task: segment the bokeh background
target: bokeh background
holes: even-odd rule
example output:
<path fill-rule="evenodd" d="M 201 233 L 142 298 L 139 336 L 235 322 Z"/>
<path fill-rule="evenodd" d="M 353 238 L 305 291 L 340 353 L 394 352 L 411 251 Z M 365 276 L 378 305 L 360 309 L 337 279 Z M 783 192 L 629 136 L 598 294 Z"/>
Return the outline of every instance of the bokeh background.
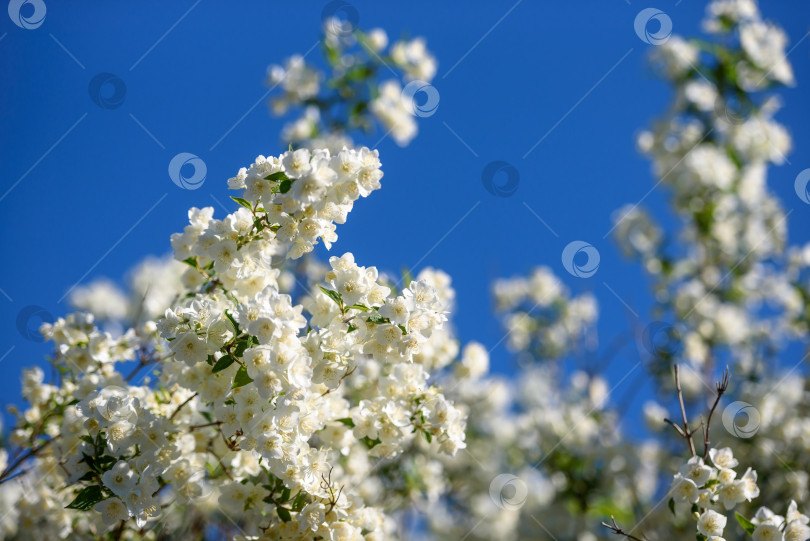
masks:
<path fill-rule="evenodd" d="M 620 205 L 641 201 L 667 224 L 666 190 L 654 186 L 648 162 L 635 150 L 635 135 L 665 110 L 670 95 L 646 62 L 653 47 L 637 37 L 632 21 L 646 5 L 634 0 L 550 2 L 411 2 L 400 4 L 352 0 L 362 29 L 382 27 L 391 36 L 424 36 L 440 67 L 433 83 L 441 98 L 436 114 L 419 120 L 419 136 L 405 149 L 377 132 L 359 140 L 380 150 L 384 170 L 383 189 L 357 204 L 346 225 L 339 226 L 334 254 L 353 251 L 359 264 L 395 271 L 433 266 L 451 273 L 458 294 L 455 321 L 461 341 L 479 340 L 492 349 L 493 371 L 507 373 L 516 369 L 492 308 L 490 288 L 493 279 L 523 273 L 540 264 L 551 266 L 574 292 L 593 291 L 600 303 L 599 337 L 602 348 L 623 330 L 649 321 L 653 300 L 639 267 L 622 259 L 610 239 L 611 215 Z M 0 116 L 0 220 L 4 261 L 0 267 L 0 393 L 3 404 L 20 402 L 19 379 L 22 367 L 44 362 L 49 346 L 30 339 L 25 329 L 36 327 L 42 317 L 59 317 L 69 311 L 68 291 L 101 276 L 122 282 L 128 269 L 145 256 L 169 254 L 169 235 L 184 228 L 188 207 L 214 206 L 216 217 L 235 209 L 224 181 L 260 154 L 278 154 L 286 149 L 279 136 L 284 121 L 267 113 L 266 66 L 312 49 L 306 60 L 320 62 L 317 47 L 325 1 L 224 3 L 211 0 L 129 3 L 47 2 L 47 14 L 42 26 L 29 31 L 0 16 Z M 810 207 L 794 195 L 795 175 L 810 166 L 810 101 L 805 90 L 810 84 L 810 2 L 769 0 L 760 10 L 787 31 L 798 88 L 780 92 L 786 108 L 775 117 L 790 130 L 795 146 L 785 165 L 770 169 L 769 184 L 789 211 L 790 243 L 809 241 Z M 597 274 L 585 279 L 568 275 L 561 262 L 562 249 L 572 240 L 583 240 L 597 247 L 602 259 Z M 662 0 L 654 5 L 670 16 L 675 34 L 699 34 L 705 3 L 692 0 Z M 197 190 L 183 190 L 171 182 L 167 167 L 180 151 L 195 154 L 206 162 L 207 179 Z M 519 188 L 509 198 L 492 195 L 482 184 L 483 169 L 495 160 L 508 162 L 519 172 Z M 100 73 L 112 74 L 126 87 L 122 102 L 111 110 L 91 100 L 90 83 Z M 615 385 L 638 360 L 634 348 L 625 348 L 607 367 L 607 378 Z M 630 425 L 647 392 L 643 381 L 627 379 L 612 392 L 631 398 Z M 32 305 L 45 310 L 30 317 Z"/>

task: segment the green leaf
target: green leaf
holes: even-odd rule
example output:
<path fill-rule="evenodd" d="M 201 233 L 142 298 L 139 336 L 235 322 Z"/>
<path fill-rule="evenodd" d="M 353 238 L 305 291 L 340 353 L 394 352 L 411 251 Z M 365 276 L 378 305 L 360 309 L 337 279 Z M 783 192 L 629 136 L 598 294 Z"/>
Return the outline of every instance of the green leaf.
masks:
<path fill-rule="evenodd" d="M 388 321 L 388 320 L 376 312 L 372 312 L 366 320 L 367 322 L 377 324 L 384 323 Z"/>
<path fill-rule="evenodd" d="M 306 494 L 301 490 L 296 496 L 292 503 L 292 510 L 299 512 L 305 507 L 307 503 Z"/>
<path fill-rule="evenodd" d="M 668 504 L 670 510 L 674 517 L 676 515 L 675 510 L 675 503 L 673 498 L 670 498 Z"/>
<path fill-rule="evenodd" d="M 281 507 L 277 507 L 276 510 L 279 517 L 285 523 L 290 521 L 291 519 L 291 515 L 289 511 L 285 508 Z"/>
<path fill-rule="evenodd" d="M 182 261 L 184 263 L 196 269 L 198 269 L 198 262 L 196 257 L 190 257 Z"/>
<path fill-rule="evenodd" d="M 290 180 L 289 178 L 284 171 L 278 171 L 267 176 L 265 179 L 268 180 L 279 182 L 280 181 Z"/>
<path fill-rule="evenodd" d="M 366 445 L 368 449 L 371 449 L 382 442 L 379 438 L 373 440 L 367 436 L 366 436 L 360 440 Z"/>
<path fill-rule="evenodd" d="M 225 309 L 224 313 L 228 320 L 230 321 L 234 328 L 235 332 L 237 336 L 241 333 L 240 332 L 239 326 L 234 317 L 226 310 Z"/>
<path fill-rule="evenodd" d="M 91 471 L 87 471 L 82 477 L 77 480 L 80 482 L 89 482 L 94 480 L 96 476 L 96 472 Z"/>
<path fill-rule="evenodd" d="M 85 511 L 92 509 L 96 504 L 104 499 L 101 485 L 92 485 L 81 490 L 76 497 L 66 508 L 71 509 L 75 509 Z"/>
<path fill-rule="evenodd" d="M 739 513 L 735 511 L 735 515 L 738 522 L 743 528 L 747 533 L 752 534 L 757 527 L 750 521 Z"/>
<path fill-rule="evenodd" d="M 253 206 L 250 202 L 243 198 L 231 196 L 230 198 L 234 201 L 238 203 L 240 205 L 246 208 L 252 212 L 253 210 Z"/>
<path fill-rule="evenodd" d="M 350 323 L 347 332 L 348 333 L 350 333 L 357 330 L 357 327 Z"/>
<path fill-rule="evenodd" d="M 212 369 L 212 373 L 216 373 L 226 369 L 230 366 L 235 362 L 234 358 L 229 355 L 225 355 L 218 360 Z"/>
<path fill-rule="evenodd" d="M 352 116 L 360 114 L 365 111 L 368 107 L 368 103 L 364 101 L 360 101 L 355 104 L 352 109 Z"/>
<path fill-rule="evenodd" d="M 319 286 L 322 292 L 323 292 L 333 300 L 338 306 L 342 307 L 343 303 L 342 298 L 338 292 L 327 289 L 321 286 Z"/>
<path fill-rule="evenodd" d="M 248 384 L 252 382 L 253 380 L 247 373 L 246 367 L 241 366 L 235 375 L 233 384 L 231 388 L 237 388 Z"/>
<path fill-rule="evenodd" d="M 234 355 L 241 358 L 243 355 L 246 349 L 252 347 L 254 343 L 258 343 L 258 340 L 254 341 L 252 336 L 246 336 L 238 340 L 237 345 L 234 351 Z"/>
<path fill-rule="evenodd" d="M 283 194 L 288 192 L 291 188 L 292 181 L 290 180 L 283 180 L 279 185 L 279 192 Z"/>
<path fill-rule="evenodd" d="M 336 419 L 336 421 L 342 423 L 347 426 L 351 428 L 352 428 L 356 427 L 352 419 L 348 417 L 344 418 Z"/>
<path fill-rule="evenodd" d="M 403 268 L 402 273 L 402 287 L 404 288 L 408 288 L 410 284 L 413 280 L 413 276 L 411 272 L 408 268 Z"/>
<path fill-rule="evenodd" d="M 364 305 L 360 304 L 354 304 L 352 305 L 347 307 L 347 309 L 356 309 L 361 311 L 366 312 L 370 310 L 370 308 Z"/>
<path fill-rule="evenodd" d="M 422 431 L 422 432 L 425 439 L 428 443 L 431 443 L 432 441 L 432 435 L 429 431 L 425 430 Z"/>

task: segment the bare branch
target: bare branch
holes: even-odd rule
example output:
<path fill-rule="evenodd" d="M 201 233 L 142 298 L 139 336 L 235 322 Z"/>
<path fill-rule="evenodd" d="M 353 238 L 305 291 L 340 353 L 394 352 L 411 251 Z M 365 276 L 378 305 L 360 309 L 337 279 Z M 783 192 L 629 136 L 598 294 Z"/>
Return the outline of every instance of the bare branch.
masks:
<path fill-rule="evenodd" d="M 30 458 L 34 457 L 41 451 L 54 441 L 60 437 L 58 435 L 31 449 L 25 453 L 18 459 L 4 470 L 0 475 L 0 484 L 10 480 L 17 476 L 11 477 L 12 472 Z"/>
<path fill-rule="evenodd" d="M 616 522 L 614 516 L 611 516 L 612 525 L 605 522 L 601 522 L 602 525 L 612 531 L 614 534 L 623 536 L 627 539 L 631 541 L 645 541 L 645 539 L 634 536 L 629 533 L 625 532 Z"/>
<path fill-rule="evenodd" d="M 728 388 L 730 381 L 730 373 L 727 366 L 723 373 L 722 378 L 716 385 L 716 396 L 713 404 L 709 412 L 707 420 L 704 429 L 704 451 L 703 456 L 704 460 L 708 456 L 708 452 L 710 447 L 710 426 L 712 418 L 721 398 Z"/>
<path fill-rule="evenodd" d="M 169 420 L 171 420 L 180 412 L 182 408 L 186 405 L 194 398 L 199 394 L 195 393 L 192 395 L 176 408 L 169 418 Z"/>
<path fill-rule="evenodd" d="M 207 423 L 198 425 L 193 425 L 189 427 L 189 430 L 192 431 L 202 428 L 214 426 L 219 426 L 223 424 L 223 422 L 221 421 L 215 421 Z"/>
<path fill-rule="evenodd" d="M 693 438 L 693 434 L 689 429 L 688 420 L 685 407 L 682 389 L 680 382 L 679 367 L 676 363 L 674 367 L 674 373 L 676 388 L 679 400 L 683 423 L 683 433 L 688 445 L 692 457 L 696 456 L 696 453 Z"/>
<path fill-rule="evenodd" d="M 665 417 L 664 422 L 667 423 L 673 427 L 678 433 L 681 437 L 686 438 L 686 434 L 684 433 L 682 428 L 669 419 Z"/>

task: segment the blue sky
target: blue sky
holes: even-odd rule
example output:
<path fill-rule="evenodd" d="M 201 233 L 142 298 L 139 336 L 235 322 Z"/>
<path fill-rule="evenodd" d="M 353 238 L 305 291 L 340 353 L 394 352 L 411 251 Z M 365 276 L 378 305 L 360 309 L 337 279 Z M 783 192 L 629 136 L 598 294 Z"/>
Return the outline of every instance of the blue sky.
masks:
<path fill-rule="evenodd" d="M 452 274 L 458 295 L 457 328 L 461 338 L 496 347 L 504 334 L 492 312 L 490 283 L 499 277 L 528 272 L 536 264 L 550 265 L 574 291 L 593 290 L 601 305 L 600 339 L 603 346 L 636 320 L 617 295 L 646 320 L 652 300 L 640 269 L 622 259 L 608 237 L 613 210 L 641 199 L 654 184 L 647 161 L 635 151 L 634 135 L 664 110 L 669 97 L 666 86 L 651 73 L 646 58 L 652 47 L 635 36 L 633 18 L 646 5 L 636 1 L 524 2 L 354 2 L 362 28 L 383 27 L 392 37 L 423 35 L 440 63 L 434 84 L 441 96 L 437 114 L 419 121 L 420 135 L 404 150 L 388 138 L 379 144 L 385 175 L 382 190 L 356 205 L 332 252 L 353 251 L 359 263 L 396 271 L 403 267 L 437 266 Z M 0 89 L 3 130 L 0 136 L 0 216 L 5 262 L 0 268 L 0 362 L 2 403 L 18 402 L 20 369 L 43 360 L 49 346 L 25 339 L 17 330 L 16 316 L 29 305 L 41 306 L 56 317 L 69 311 L 63 296 L 72 285 L 102 276 L 118 280 L 143 256 L 169 252 L 169 234 L 182 229 L 190 206 L 215 206 L 216 217 L 224 215 L 215 198 L 232 208 L 225 180 L 257 155 L 281 153 L 281 120 L 271 118 L 266 107 L 264 79 L 267 65 L 310 49 L 317 41 L 324 2 L 180 2 L 96 3 L 47 1 L 47 16 L 39 28 L 27 30 L 0 16 L 0 61 L 5 82 Z M 771 170 L 769 182 L 788 210 L 791 242 L 807 242 L 810 209 L 793 194 L 793 178 L 808 166 L 810 62 L 810 4 L 786 0 L 765 2 L 763 13 L 785 28 L 795 49 L 790 54 L 799 87 L 781 92 L 786 108 L 776 117 L 787 125 L 795 141 L 789 164 Z M 559 255 L 572 240 L 585 240 L 598 248 L 602 263 L 593 278 L 581 279 L 566 274 Z M 189 192 L 174 186 L 166 172 L 170 159 L 183 151 L 203 158 L 208 172 L 203 187 Z M 506 198 L 493 197 L 481 183 L 482 170 L 495 159 L 511 163 L 521 176 L 516 194 Z M 704 2 L 664 0 L 653 5 L 670 15 L 676 34 L 697 34 Z M 88 84 L 98 73 L 111 73 L 122 80 L 127 90 L 119 107 L 105 110 L 89 99 Z M 615 384 L 636 361 L 632 347 L 613 362 L 607 374 Z M 514 367 L 502 341 L 493 351 L 494 370 L 508 373 Z M 664 189 L 656 189 L 644 201 L 658 216 L 666 213 Z M 615 391 L 618 398 L 634 390 L 627 382 Z M 380 132 L 362 142 L 374 145 Z"/>

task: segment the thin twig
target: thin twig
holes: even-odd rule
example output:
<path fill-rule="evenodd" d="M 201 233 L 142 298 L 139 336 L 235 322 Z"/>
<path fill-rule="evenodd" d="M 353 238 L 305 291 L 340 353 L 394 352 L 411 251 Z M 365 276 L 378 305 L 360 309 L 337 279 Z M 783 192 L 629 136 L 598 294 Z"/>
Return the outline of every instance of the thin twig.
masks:
<path fill-rule="evenodd" d="M 678 432 L 681 437 L 686 438 L 686 434 L 684 433 L 682 428 L 669 419 L 665 417 L 664 421 L 670 425 Z"/>
<path fill-rule="evenodd" d="M 192 431 L 202 428 L 221 425 L 224 423 L 221 421 L 213 421 L 213 422 L 197 425 L 193 425 L 189 427 L 189 430 Z"/>
<path fill-rule="evenodd" d="M 605 522 L 601 522 L 602 525 L 612 531 L 614 534 L 623 536 L 627 539 L 633 541 L 643 541 L 645 539 L 634 536 L 629 533 L 625 532 L 616 522 L 614 516 L 611 516 L 612 525 Z"/>
<path fill-rule="evenodd" d="M 220 466 L 227 477 L 232 481 L 235 480 L 229 470 L 222 461 L 222 458 L 215 453 L 211 444 L 211 442 L 209 442 L 207 450 L 212 455 L 216 458 Z"/>
<path fill-rule="evenodd" d="M 692 457 L 696 456 L 696 453 L 693 438 L 693 434 L 689 429 L 688 421 L 684 401 L 683 394 L 680 382 L 679 367 L 676 363 L 674 367 L 674 373 L 676 388 L 679 400 L 683 423 L 683 429 L 684 437 L 688 443 L 690 451 Z"/>
<path fill-rule="evenodd" d="M 192 395 L 176 408 L 176 409 L 171 415 L 169 418 L 170 421 L 179 413 L 182 408 L 198 395 L 198 393 L 195 393 Z"/>
<path fill-rule="evenodd" d="M 59 438 L 59 434 L 46 441 L 34 448 L 33 448 L 24 454 L 12 464 L 5 469 L 0 476 L 0 484 L 10 480 L 9 475 L 19 466 L 29 459 L 35 456 L 46 447 L 54 441 Z"/>
<path fill-rule="evenodd" d="M 710 447 L 710 440 L 709 436 L 712 417 L 718 405 L 721 398 L 728 388 L 730 381 L 730 373 L 727 366 L 723 373 L 721 381 L 716 384 L 716 396 L 713 404 L 709 412 L 707 420 L 704 429 L 704 452 L 703 456 L 704 460 L 708 456 L 708 452 Z"/>
<path fill-rule="evenodd" d="M 322 393 L 322 397 L 328 394 L 342 385 L 343 380 L 352 375 L 357 368 L 358 365 L 353 365 L 355 366 L 350 367 L 339 380 L 337 386 L 333 389 L 328 389 Z"/>

